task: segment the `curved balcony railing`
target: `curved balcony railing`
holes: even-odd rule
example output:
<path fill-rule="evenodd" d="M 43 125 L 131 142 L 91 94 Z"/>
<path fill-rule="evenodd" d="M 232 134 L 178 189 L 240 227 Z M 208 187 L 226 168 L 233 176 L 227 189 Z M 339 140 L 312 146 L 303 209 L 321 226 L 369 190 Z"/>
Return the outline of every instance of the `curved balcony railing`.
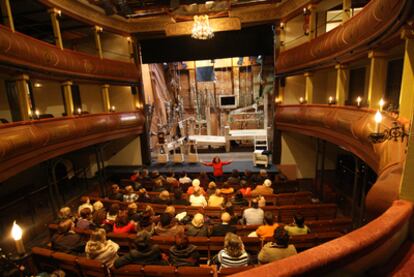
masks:
<path fill-rule="evenodd" d="M 8 27 L 0 26 L 0 63 L 8 64 L 13 67 L 17 67 L 25 70 L 29 69 L 46 74 L 62 75 L 67 78 L 84 78 L 96 80 L 101 80 L 106 82 L 112 81 L 130 84 L 135 84 L 139 82 L 139 70 L 135 64 L 106 59 L 101 59 L 98 57 L 66 49 L 62 50 L 55 46 L 23 34 L 16 32 L 12 32 Z"/>
<path fill-rule="evenodd" d="M 57 118 L 19 122 L 0 125 L 0 182 L 30 167 L 54 157 L 95 144 L 128 136 L 141 134 L 144 129 L 144 114 L 141 110 L 134 112 L 106 113 L 98 114 Z"/>
<path fill-rule="evenodd" d="M 403 25 L 407 16 L 411 14 L 412 1 L 404 0 L 397 1 L 393 0 L 375 0 L 368 3 L 363 10 L 340 26 L 308 42 L 288 50 L 281 52 L 277 58 L 276 67 L 277 74 L 281 75 L 308 70 L 317 65 L 317 67 L 334 65 L 349 60 L 373 48 L 377 42 L 390 36 L 398 34 L 397 30 Z"/>

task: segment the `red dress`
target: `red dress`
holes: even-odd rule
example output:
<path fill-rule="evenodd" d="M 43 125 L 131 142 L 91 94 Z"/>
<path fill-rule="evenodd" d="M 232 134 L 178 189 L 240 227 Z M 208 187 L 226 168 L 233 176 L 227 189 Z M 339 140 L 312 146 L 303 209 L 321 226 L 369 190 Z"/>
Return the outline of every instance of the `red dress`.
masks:
<path fill-rule="evenodd" d="M 213 176 L 218 177 L 223 175 L 223 165 L 227 165 L 231 163 L 232 162 L 227 162 L 221 161 L 218 163 L 209 162 L 211 163 L 205 163 L 205 165 L 214 167 L 213 168 Z"/>

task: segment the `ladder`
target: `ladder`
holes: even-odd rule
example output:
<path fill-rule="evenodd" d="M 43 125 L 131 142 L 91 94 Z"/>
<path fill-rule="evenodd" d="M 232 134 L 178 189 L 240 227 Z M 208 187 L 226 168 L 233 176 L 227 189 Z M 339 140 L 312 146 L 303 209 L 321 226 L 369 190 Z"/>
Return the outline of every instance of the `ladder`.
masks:
<path fill-rule="evenodd" d="M 267 136 L 255 136 L 254 139 L 254 150 L 268 150 L 268 143 Z"/>

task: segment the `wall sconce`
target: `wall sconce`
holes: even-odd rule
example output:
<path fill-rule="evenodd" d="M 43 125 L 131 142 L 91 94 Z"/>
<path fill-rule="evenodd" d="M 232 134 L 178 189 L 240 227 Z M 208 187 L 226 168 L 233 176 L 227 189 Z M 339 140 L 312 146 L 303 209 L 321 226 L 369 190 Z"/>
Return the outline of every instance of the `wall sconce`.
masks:
<path fill-rule="evenodd" d="M 357 107 L 360 108 L 361 106 L 362 99 L 359 95 L 356 100 L 357 104 Z"/>
<path fill-rule="evenodd" d="M 40 114 L 39 110 L 36 109 L 35 112 L 35 119 L 41 119 L 39 118 Z"/>
<path fill-rule="evenodd" d="M 375 128 L 375 132 L 370 134 L 368 138 L 371 142 L 375 144 L 377 143 L 381 143 L 387 140 L 392 140 L 397 141 L 399 137 L 400 139 L 401 137 L 401 142 L 403 142 L 405 137 L 408 136 L 403 125 L 402 125 L 397 121 L 396 120 L 392 122 L 393 126 L 393 127 L 389 128 L 385 128 L 381 133 L 380 129 L 380 125 L 382 121 L 382 115 L 379 109 L 376 113 L 374 118 L 376 123 Z"/>
<path fill-rule="evenodd" d="M 111 106 L 110 111 L 111 112 L 115 112 L 116 108 L 115 106 Z"/>
<path fill-rule="evenodd" d="M 300 97 L 299 99 L 299 103 L 302 104 L 306 104 L 307 102 L 306 98 L 305 100 L 304 97 Z"/>
<path fill-rule="evenodd" d="M 13 225 L 11 232 L 12 238 L 15 240 L 16 250 L 19 256 L 20 255 L 24 255 L 25 253 L 25 248 L 22 240 L 22 236 L 23 232 L 20 226 L 14 220 Z"/>
<path fill-rule="evenodd" d="M 95 31 L 99 33 L 103 32 L 103 28 L 99 26 L 95 26 Z"/>
<path fill-rule="evenodd" d="M 384 104 L 385 106 L 385 101 L 381 98 L 379 102 L 379 111 L 382 112 L 383 110 Z"/>
<path fill-rule="evenodd" d="M 80 115 L 82 114 L 82 109 L 81 108 L 77 108 L 77 114 Z"/>
<path fill-rule="evenodd" d="M 282 104 L 282 99 L 279 97 L 275 97 L 275 103 L 276 105 L 281 104 Z"/>
<path fill-rule="evenodd" d="M 285 26 L 285 23 L 281 21 L 279 25 L 280 29 L 283 30 L 284 30 Z"/>
<path fill-rule="evenodd" d="M 310 15 L 310 10 L 306 7 L 304 7 L 303 10 L 303 15 L 306 16 Z"/>
<path fill-rule="evenodd" d="M 328 99 L 328 103 L 329 105 L 333 105 L 336 104 L 336 99 L 334 97 L 330 96 Z"/>

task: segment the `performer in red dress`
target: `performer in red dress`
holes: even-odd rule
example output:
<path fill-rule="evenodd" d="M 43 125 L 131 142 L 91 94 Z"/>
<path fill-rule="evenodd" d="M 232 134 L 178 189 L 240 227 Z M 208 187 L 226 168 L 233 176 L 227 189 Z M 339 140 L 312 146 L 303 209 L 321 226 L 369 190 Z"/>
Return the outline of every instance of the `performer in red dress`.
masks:
<path fill-rule="evenodd" d="M 213 162 L 207 163 L 209 162 L 203 162 L 201 163 L 207 166 L 212 166 L 213 168 L 213 175 L 216 182 L 220 182 L 222 181 L 223 171 L 223 166 L 226 165 L 230 164 L 232 163 L 231 159 L 230 161 L 221 161 L 219 157 L 217 156 L 215 156 L 212 161 Z"/>

